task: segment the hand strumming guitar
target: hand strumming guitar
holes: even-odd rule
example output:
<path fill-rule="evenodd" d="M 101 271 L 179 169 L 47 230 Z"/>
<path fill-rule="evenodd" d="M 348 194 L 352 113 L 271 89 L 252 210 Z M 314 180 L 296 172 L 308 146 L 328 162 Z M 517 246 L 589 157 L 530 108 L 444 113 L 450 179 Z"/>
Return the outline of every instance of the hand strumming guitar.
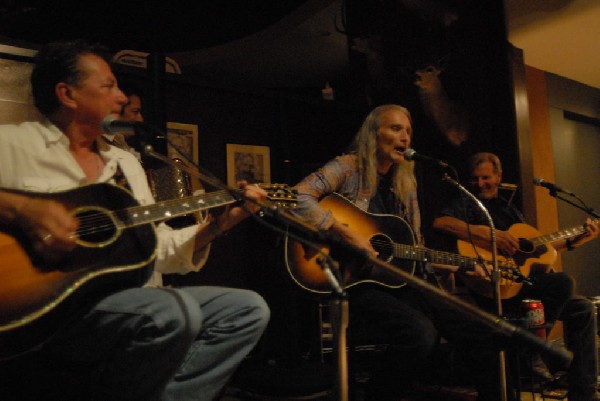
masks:
<path fill-rule="evenodd" d="M 77 219 L 67 211 L 63 205 L 55 201 L 30 197 L 25 195 L 8 192 L 0 191 L 0 218 L 9 225 L 16 226 L 20 229 L 31 239 L 34 249 L 47 259 L 52 259 L 72 250 L 75 246 L 76 233 L 79 223 Z"/>

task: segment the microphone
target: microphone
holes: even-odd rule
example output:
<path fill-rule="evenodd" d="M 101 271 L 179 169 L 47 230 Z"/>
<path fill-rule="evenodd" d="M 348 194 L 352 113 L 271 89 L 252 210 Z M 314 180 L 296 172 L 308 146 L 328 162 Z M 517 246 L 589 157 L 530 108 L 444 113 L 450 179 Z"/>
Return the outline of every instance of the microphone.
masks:
<path fill-rule="evenodd" d="M 108 134 L 113 134 L 127 132 L 135 133 L 136 128 L 138 129 L 142 129 L 147 127 L 145 123 L 134 121 L 126 121 L 117 119 L 115 116 L 109 115 L 103 119 L 101 123 L 101 127 L 104 132 Z"/>
<path fill-rule="evenodd" d="M 539 177 L 537 177 L 533 179 L 533 184 L 539 186 L 547 188 L 551 193 L 561 192 L 573 196 L 574 194 L 570 191 L 566 189 L 564 189 Z"/>
<path fill-rule="evenodd" d="M 405 160 L 412 161 L 421 161 L 434 163 L 438 165 L 443 168 L 448 167 L 448 164 L 440 160 L 427 156 L 417 153 L 414 149 L 408 148 L 403 153 Z"/>

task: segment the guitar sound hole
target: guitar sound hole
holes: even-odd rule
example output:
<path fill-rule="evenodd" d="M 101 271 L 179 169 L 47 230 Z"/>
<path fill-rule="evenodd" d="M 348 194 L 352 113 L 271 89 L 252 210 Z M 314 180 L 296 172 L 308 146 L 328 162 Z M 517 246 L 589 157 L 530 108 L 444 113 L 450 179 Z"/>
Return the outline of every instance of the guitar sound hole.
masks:
<path fill-rule="evenodd" d="M 526 239 L 520 237 L 519 242 L 519 250 L 524 253 L 532 253 L 534 250 L 534 246 L 532 242 Z"/>
<path fill-rule="evenodd" d="M 378 253 L 378 259 L 382 260 L 386 262 L 390 262 L 393 258 L 393 248 L 391 239 L 387 236 L 383 234 L 377 234 L 371 237 L 370 242 L 373 247 Z"/>
<path fill-rule="evenodd" d="M 113 221 L 107 214 L 100 210 L 91 210 L 80 211 L 76 215 L 80 221 L 80 225 L 78 232 L 79 241 L 81 241 L 92 244 L 102 244 L 108 242 L 116 235 L 117 231 Z"/>

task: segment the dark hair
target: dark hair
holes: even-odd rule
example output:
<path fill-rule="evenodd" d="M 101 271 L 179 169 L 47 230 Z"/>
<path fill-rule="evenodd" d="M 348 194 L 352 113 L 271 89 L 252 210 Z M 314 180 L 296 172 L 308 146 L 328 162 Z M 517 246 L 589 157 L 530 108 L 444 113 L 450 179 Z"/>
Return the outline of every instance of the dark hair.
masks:
<path fill-rule="evenodd" d="M 139 96 L 142 100 L 145 96 L 145 91 L 137 84 L 133 82 L 131 82 L 127 80 L 122 80 L 122 82 L 119 78 L 119 87 L 122 92 L 128 97 L 135 95 Z"/>
<path fill-rule="evenodd" d="M 126 80 L 122 81 L 119 81 L 119 86 L 120 90 L 124 93 L 128 100 L 127 104 L 123 105 L 119 114 L 123 115 L 126 107 L 131 103 L 131 96 L 139 96 L 142 107 L 142 110 L 146 109 L 145 102 L 145 91 L 141 87 L 134 83 Z"/>
<path fill-rule="evenodd" d="M 45 115 L 51 114 L 58 109 L 60 105 L 55 94 L 55 88 L 58 83 L 62 82 L 74 85 L 78 85 L 84 77 L 78 67 L 79 58 L 83 55 L 88 54 L 96 55 L 109 62 L 107 49 L 100 45 L 96 44 L 92 44 L 84 40 L 77 40 L 73 41 L 49 43 L 40 49 L 35 58 L 35 64 L 31 76 L 31 83 L 33 96 L 35 105 L 40 112 Z"/>

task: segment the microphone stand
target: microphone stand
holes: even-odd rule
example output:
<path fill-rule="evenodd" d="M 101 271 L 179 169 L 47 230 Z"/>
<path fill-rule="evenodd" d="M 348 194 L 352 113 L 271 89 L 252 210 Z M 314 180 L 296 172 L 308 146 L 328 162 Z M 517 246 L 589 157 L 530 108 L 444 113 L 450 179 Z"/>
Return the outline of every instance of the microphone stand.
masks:
<path fill-rule="evenodd" d="M 489 212 L 477 197 L 465 188 L 457 181 L 452 179 L 446 172 L 442 179 L 452 184 L 474 202 L 483 213 L 488 221 L 490 229 L 491 245 L 492 267 L 491 281 L 493 285 L 492 290 L 496 310 L 496 314 L 500 320 L 503 315 L 500 291 L 501 272 L 498 266 L 496 238 L 495 226 Z M 506 359 L 504 350 L 499 350 L 499 364 L 500 396 L 502 401 L 507 401 L 507 395 Z"/>
<path fill-rule="evenodd" d="M 340 283 L 341 281 L 339 266 L 329 258 L 317 258 L 317 263 L 320 265 L 333 289 L 333 295 L 329 302 L 331 319 L 334 349 L 337 370 L 334 400 L 343 401 L 349 401 L 349 384 L 347 345 L 347 332 L 349 321 L 349 304 L 347 294 Z M 334 271 L 338 273 L 334 275 Z"/>

